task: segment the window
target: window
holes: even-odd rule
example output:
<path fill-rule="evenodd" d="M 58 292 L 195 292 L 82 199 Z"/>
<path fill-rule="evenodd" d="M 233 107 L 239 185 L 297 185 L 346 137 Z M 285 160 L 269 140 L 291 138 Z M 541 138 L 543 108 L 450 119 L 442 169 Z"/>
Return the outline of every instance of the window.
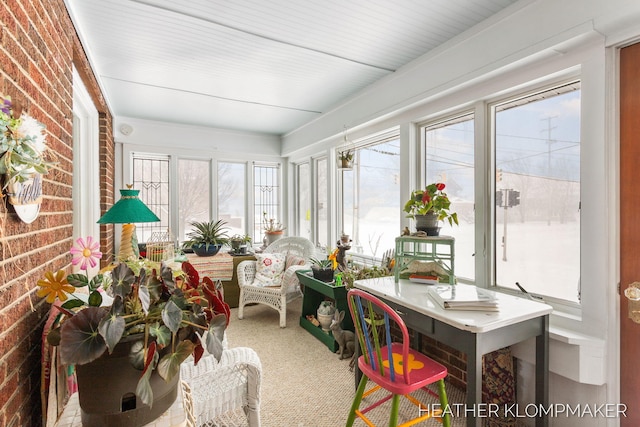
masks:
<path fill-rule="evenodd" d="M 516 281 L 528 291 L 572 302 L 579 302 L 580 258 L 580 82 L 573 82 L 568 84 L 495 105 L 493 111 L 495 118 L 494 140 L 495 184 L 495 285 L 516 289 Z"/>
<path fill-rule="evenodd" d="M 186 236 L 193 228 L 189 225 L 193 222 L 208 222 L 210 219 L 210 208 L 211 204 L 210 195 L 210 162 L 201 160 L 178 159 L 178 182 L 179 188 L 178 197 L 179 201 L 178 206 L 179 223 L 177 240 L 182 241 L 188 240 Z"/>
<path fill-rule="evenodd" d="M 315 160 L 316 170 L 315 176 L 316 180 L 316 203 L 315 207 L 316 213 L 316 244 L 321 247 L 326 247 L 328 244 L 329 223 L 328 198 L 328 184 L 327 180 L 328 176 L 328 167 L 327 158 L 320 158 Z"/>
<path fill-rule="evenodd" d="M 218 162 L 218 218 L 226 221 L 229 229 L 229 237 L 238 234 L 243 235 L 247 233 L 246 214 L 246 164 L 240 163 Z"/>
<path fill-rule="evenodd" d="M 369 143 L 355 149 L 353 170 L 342 170 L 342 192 L 343 196 L 342 217 L 342 232 L 349 234 L 352 240 L 352 252 L 379 258 L 386 250 L 395 248 L 395 239 L 400 233 L 400 185 L 399 181 L 400 161 L 399 135 L 395 133 L 379 137 Z"/>
<path fill-rule="evenodd" d="M 133 189 L 140 190 L 139 197 L 160 219 L 160 222 L 155 222 L 136 224 L 137 238 L 140 243 L 146 242 L 154 232 L 167 232 L 170 226 L 169 195 L 169 157 L 140 154 L 133 154 Z"/>
<path fill-rule="evenodd" d="M 458 214 L 459 225 L 451 227 L 447 222 L 443 224 L 442 235 L 449 235 L 455 237 L 455 274 L 459 277 L 475 280 L 475 255 L 474 174 L 474 118 L 472 114 L 468 114 L 430 125 L 423 128 L 424 151 L 426 155 L 426 164 L 425 185 L 435 182 L 445 184 L 445 191 L 451 201 L 451 211 Z"/>
<path fill-rule="evenodd" d="M 297 226 L 298 230 L 297 235 L 312 240 L 311 205 L 311 180 L 310 167 L 309 163 L 303 163 L 296 166 L 296 182 L 297 188 L 296 195 L 297 209 L 296 207 L 297 217 Z"/>
<path fill-rule="evenodd" d="M 263 219 L 264 214 L 269 219 L 273 218 L 278 222 L 282 222 L 280 207 L 280 170 L 279 165 L 266 165 L 254 164 L 253 170 L 254 202 L 254 231 L 253 236 L 254 242 L 261 242 L 264 236 Z"/>

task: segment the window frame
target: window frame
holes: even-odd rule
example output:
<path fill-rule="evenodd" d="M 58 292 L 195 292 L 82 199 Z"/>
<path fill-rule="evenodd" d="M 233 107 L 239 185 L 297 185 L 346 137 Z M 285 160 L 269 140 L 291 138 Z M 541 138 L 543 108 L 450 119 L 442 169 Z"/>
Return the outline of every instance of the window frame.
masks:
<path fill-rule="evenodd" d="M 487 192 L 485 198 L 488 204 L 490 232 L 485 237 L 488 247 L 486 265 L 488 270 L 486 275 L 488 286 L 497 291 L 517 295 L 521 295 L 520 291 L 498 285 L 496 278 L 496 267 L 495 262 L 499 244 L 495 241 L 496 233 L 496 183 L 495 178 L 497 172 L 495 154 L 496 145 L 495 134 L 496 122 L 495 118 L 496 110 L 499 106 L 511 102 L 515 102 L 577 82 L 580 86 L 581 95 L 580 132 L 581 149 L 584 142 L 584 129 L 583 106 L 584 102 L 583 91 L 583 77 L 578 73 L 570 73 L 570 75 L 554 79 L 549 79 L 529 85 L 519 90 L 507 91 L 499 97 L 495 97 L 485 102 L 486 124 L 486 140 L 485 155 L 488 160 L 486 164 L 488 168 L 486 175 L 487 179 Z M 551 305 L 564 315 L 574 318 L 582 318 L 583 300 L 575 302 L 547 295 L 540 295 L 546 303 Z M 581 209 L 580 238 L 579 278 L 580 290 L 584 274 L 583 266 L 585 262 L 584 244 L 584 226 Z M 586 161 L 581 150 L 580 161 L 580 201 L 584 190 L 583 181 L 583 167 Z"/>

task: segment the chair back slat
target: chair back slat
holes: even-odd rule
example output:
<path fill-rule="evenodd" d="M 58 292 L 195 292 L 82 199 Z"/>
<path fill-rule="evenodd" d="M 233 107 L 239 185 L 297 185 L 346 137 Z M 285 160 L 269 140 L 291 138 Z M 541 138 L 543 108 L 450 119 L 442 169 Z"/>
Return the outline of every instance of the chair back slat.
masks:
<path fill-rule="evenodd" d="M 409 347 L 409 334 L 402 318 L 390 307 L 376 297 L 359 289 L 351 289 L 348 294 L 348 302 L 364 358 L 365 363 L 371 366 L 372 370 L 378 372 L 380 376 L 388 376 L 391 381 L 395 381 L 398 374 L 394 361 L 391 331 L 391 321 L 395 322 L 400 330 L 402 338 L 400 342 L 402 351 L 400 366 L 407 367 Z M 402 377 L 407 384 L 410 380 L 410 369 L 402 369 Z M 384 340 L 380 335 L 378 328 L 380 320 L 384 322 Z M 383 313 L 382 319 L 376 319 L 375 312 Z M 386 357 L 388 367 L 383 365 L 383 361 Z M 386 355 L 381 349 L 386 345 Z"/>

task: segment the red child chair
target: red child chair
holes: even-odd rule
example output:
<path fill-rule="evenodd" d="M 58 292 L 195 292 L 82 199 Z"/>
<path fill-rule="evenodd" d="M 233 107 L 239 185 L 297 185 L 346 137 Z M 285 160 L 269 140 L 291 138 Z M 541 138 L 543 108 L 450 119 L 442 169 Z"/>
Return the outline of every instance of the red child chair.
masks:
<path fill-rule="evenodd" d="M 409 333 L 403 320 L 393 309 L 376 297 L 359 289 L 353 289 L 348 292 L 348 302 L 362 354 L 358 359 L 358 366 L 363 373 L 346 423 L 347 427 L 353 426 L 356 416 L 360 418 L 370 427 L 375 427 L 365 414 L 392 398 L 389 426 L 397 426 L 400 396 L 404 396 L 421 409 L 417 412 L 419 416 L 402 424 L 398 427 L 409 426 L 435 416 L 446 427 L 450 427 L 450 415 L 445 409 L 448 404 L 444 382 L 447 372 L 447 368 L 419 352 L 409 348 Z M 432 383 L 438 383 L 438 394 L 426 389 L 429 393 L 439 397 L 441 409 L 427 410 L 428 406 L 422 404 L 409 394 Z M 389 392 L 386 396 L 360 411 L 362 398 L 382 389 Z M 394 322 L 402 335 L 402 342 L 391 342 L 391 326 Z M 365 393 L 365 389 L 369 379 L 378 385 Z M 372 322 L 370 313 L 378 313 Z"/>

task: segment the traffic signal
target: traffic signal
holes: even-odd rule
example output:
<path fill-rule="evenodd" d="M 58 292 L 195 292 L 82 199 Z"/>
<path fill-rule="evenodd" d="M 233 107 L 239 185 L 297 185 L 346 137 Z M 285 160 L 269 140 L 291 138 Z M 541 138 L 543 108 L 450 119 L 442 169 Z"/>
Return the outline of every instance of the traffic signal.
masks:
<path fill-rule="evenodd" d="M 502 180 L 502 169 L 497 169 L 496 172 L 496 182 L 501 182 Z"/>
<path fill-rule="evenodd" d="M 500 207 L 504 207 L 503 200 L 503 191 L 501 190 L 497 190 L 496 193 L 496 206 Z"/>
<path fill-rule="evenodd" d="M 520 192 L 516 190 L 509 190 L 508 199 L 508 206 L 512 207 L 517 206 L 520 204 Z"/>

